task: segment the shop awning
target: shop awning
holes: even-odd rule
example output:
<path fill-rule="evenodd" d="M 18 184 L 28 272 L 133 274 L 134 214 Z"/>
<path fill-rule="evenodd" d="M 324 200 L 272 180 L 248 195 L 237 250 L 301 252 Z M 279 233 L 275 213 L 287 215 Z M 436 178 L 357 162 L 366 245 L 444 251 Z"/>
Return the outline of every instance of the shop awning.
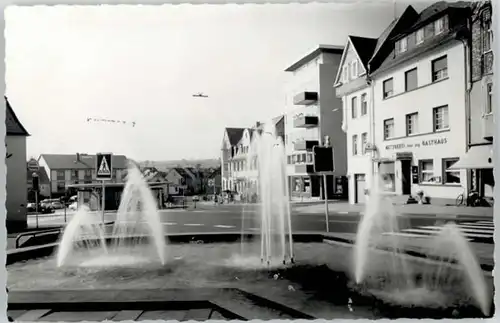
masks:
<path fill-rule="evenodd" d="M 481 145 L 479 146 L 474 146 L 470 147 L 467 153 L 463 156 L 454 164 L 448 168 L 450 170 L 457 169 L 491 169 L 494 167 L 493 158 L 493 145 Z"/>

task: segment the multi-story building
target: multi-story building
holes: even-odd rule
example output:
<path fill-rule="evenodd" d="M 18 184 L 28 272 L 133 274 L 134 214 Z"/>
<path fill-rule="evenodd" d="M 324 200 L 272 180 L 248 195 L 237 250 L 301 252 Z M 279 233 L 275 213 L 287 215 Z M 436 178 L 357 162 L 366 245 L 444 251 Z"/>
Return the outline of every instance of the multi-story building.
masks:
<path fill-rule="evenodd" d="M 476 191 L 483 197 L 492 198 L 494 185 L 493 170 L 493 141 L 495 129 L 494 120 L 495 106 L 493 96 L 493 54 L 492 8 L 491 1 L 476 2 L 471 19 L 470 48 L 469 56 L 471 64 L 468 71 L 470 91 L 470 100 L 466 101 L 468 112 L 468 131 L 469 136 L 468 145 L 468 150 L 452 168 L 457 169 L 466 169 L 470 174 L 470 188 Z"/>
<path fill-rule="evenodd" d="M 370 150 L 370 162 L 358 163 L 357 173 L 373 175 L 377 173 L 383 174 L 387 182 L 387 188 L 404 199 L 420 190 L 435 204 L 454 202 L 457 196 L 467 188 L 467 175 L 465 171 L 449 169 L 466 152 L 467 142 L 466 92 L 468 43 L 467 34 L 471 3 L 456 3 L 438 2 L 425 9 L 418 15 L 410 5 L 402 16 L 394 21 L 378 40 L 363 71 L 367 72 L 368 94 L 372 99 L 372 109 L 368 113 L 368 129 L 364 123 L 351 122 L 348 129 L 349 162 L 359 159 L 355 152 Z M 350 179 L 357 197 L 349 200 L 353 203 L 364 201 L 358 188 L 362 183 L 353 171 Z M 355 111 L 357 102 L 350 96 L 338 91 L 339 96 L 343 96 L 346 110 Z M 339 78 L 343 79 L 349 68 L 343 65 Z M 368 133 L 364 139 L 367 128 Z"/>
<path fill-rule="evenodd" d="M 221 152 L 221 179 L 222 191 L 229 191 L 233 193 L 236 199 L 242 198 L 240 195 L 253 185 L 255 185 L 258 173 L 255 167 L 248 163 L 248 156 L 252 140 L 255 133 L 263 131 L 265 124 L 258 121 L 252 128 L 225 128 Z M 285 134 L 285 129 L 284 116 L 281 115 L 274 118 L 270 121 L 273 125 L 276 136 L 280 138 L 284 142 Z"/>
<path fill-rule="evenodd" d="M 11 106 L 7 98 L 5 96 L 6 108 L 5 120 L 6 132 L 5 142 L 6 148 L 6 152 L 5 161 L 7 170 L 6 179 L 6 201 L 5 205 L 7 213 L 6 216 L 6 228 L 8 232 L 15 232 L 27 228 L 27 213 L 26 209 L 27 201 L 27 180 L 27 171 L 26 162 L 27 158 L 26 145 L 26 137 L 30 135 L 18 119 Z"/>
<path fill-rule="evenodd" d="M 334 192 L 334 178 L 346 175 L 347 170 L 346 147 L 346 135 L 341 129 L 343 114 L 342 101 L 335 96 L 333 84 L 341 59 L 343 47 L 327 45 L 319 45 L 316 49 L 287 68 L 285 71 L 290 72 L 290 79 L 287 85 L 286 94 L 286 104 L 284 121 L 285 125 L 285 143 L 287 158 L 287 174 L 290 186 L 291 198 L 319 199 L 324 197 L 321 175 L 314 173 L 312 150 L 314 146 L 323 144 L 327 136 L 334 150 L 335 174 L 327 177 L 328 197 L 332 197 Z"/>
<path fill-rule="evenodd" d="M 50 192 L 51 198 L 58 197 L 65 195 L 66 189 L 68 185 L 81 184 L 90 184 L 97 183 L 96 174 L 96 156 L 92 155 L 76 153 L 78 154 L 41 154 L 38 160 L 39 165 L 47 171 L 50 183 Z M 112 155 L 112 180 L 108 182 L 123 183 L 125 179 L 127 167 L 127 158 L 123 155 Z"/>

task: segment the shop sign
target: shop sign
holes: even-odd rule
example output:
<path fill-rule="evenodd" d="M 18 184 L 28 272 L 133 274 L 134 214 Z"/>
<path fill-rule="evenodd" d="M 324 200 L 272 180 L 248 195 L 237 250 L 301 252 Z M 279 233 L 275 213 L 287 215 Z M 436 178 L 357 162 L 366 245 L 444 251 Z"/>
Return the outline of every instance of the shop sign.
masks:
<path fill-rule="evenodd" d="M 387 145 L 385 147 L 386 150 L 395 150 L 408 149 L 424 147 L 430 147 L 442 145 L 447 144 L 447 137 L 442 137 L 444 138 L 428 139 L 422 140 L 418 142 L 412 143 L 403 143 Z"/>

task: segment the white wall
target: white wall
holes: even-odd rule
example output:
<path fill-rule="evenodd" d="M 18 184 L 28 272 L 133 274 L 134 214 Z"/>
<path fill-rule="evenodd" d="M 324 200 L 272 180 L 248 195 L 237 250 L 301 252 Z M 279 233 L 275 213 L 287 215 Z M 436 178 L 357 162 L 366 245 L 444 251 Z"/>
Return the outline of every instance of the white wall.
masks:
<path fill-rule="evenodd" d="M 418 160 L 425 159 L 434 159 L 434 176 L 442 176 L 442 158 L 460 157 L 466 152 L 465 80 L 464 49 L 460 42 L 454 42 L 453 44 L 444 48 L 425 57 L 419 57 L 418 61 L 408 62 L 389 72 L 384 75 L 377 76 L 374 86 L 375 102 L 375 141 L 381 158 L 394 159 L 396 152 L 413 152 L 414 165 L 418 165 Z M 436 184 L 429 184 L 420 186 L 426 194 L 432 197 L 454 198 L 464 190 L 459 186 Z M 437 133 L 433 132 L 433 108 L 448 104 L 450 130 Z M 448 79 L 431 84 L 432 60 L 447 54 L 448 66 Z M 404 94 L 405 79 L 404 72 L 417 66 L 418 76 L 418 88 Z M 406 114 L 418 112 L 418 134 L 406 137 Z M 394 139 L 384 140 L 383 135 L 384 119 L 394 118 L 395 126 Z M 394 96 L 384 100 L 382 97 L 383 81 L 393 76 Z M 435 139 L 446 139 L 446 143 L 438 144 L 424 145 L 424 142 Z M 400 174 L 396 168 L 396 190 L 401 189 L 398 184 L 401 180 Z M 461 181 L 464 186 L 466 182 L 465 171 L 462 171 Z"/>

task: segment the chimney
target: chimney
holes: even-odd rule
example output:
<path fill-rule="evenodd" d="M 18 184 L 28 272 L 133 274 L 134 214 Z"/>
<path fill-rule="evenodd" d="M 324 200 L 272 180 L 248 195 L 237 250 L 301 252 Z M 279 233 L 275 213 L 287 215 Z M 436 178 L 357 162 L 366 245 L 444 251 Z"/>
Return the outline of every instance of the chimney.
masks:
<path fill-rule="evenodd" d="M 76 161 L 79 162 L 80 160 L 80 153 L 77 152 L 76 155 Z"/>

